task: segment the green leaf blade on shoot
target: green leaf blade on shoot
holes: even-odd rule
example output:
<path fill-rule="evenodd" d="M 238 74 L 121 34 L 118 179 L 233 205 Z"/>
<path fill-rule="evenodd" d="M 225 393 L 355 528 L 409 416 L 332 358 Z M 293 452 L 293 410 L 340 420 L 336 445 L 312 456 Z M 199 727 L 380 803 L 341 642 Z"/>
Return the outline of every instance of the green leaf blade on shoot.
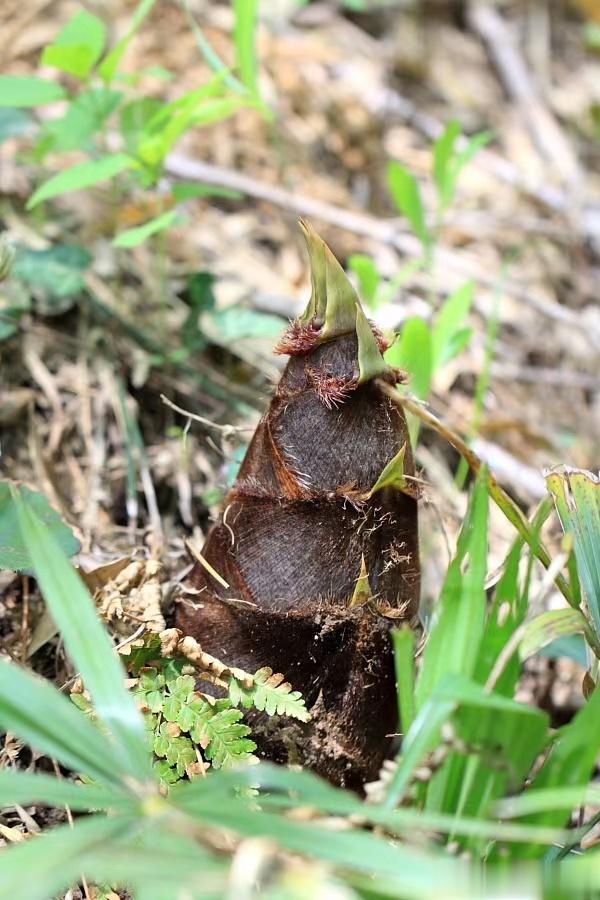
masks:
<path fill-rule="evenodd" d="M 433 372 L 433 361 L 431 335 L 428 325 L 419 317 L 411 317 L 405 321 L 398 337 L 389 349 L 384 353 L 384 360 L 389 365 L 405 370 L 410 378 L 410 388 L 417 398 L 424 400 L 429 394 Z M 416 446 L 419 432 L 420 424 L 416 416 L 407 416 L 411 446 Z"/>
<path fill-rule="evenodd" d="M 41 106 L 65 99 L 67 95 L 63 88 L 59 85 L 44 79 L 32 76 L 0 75 L 0 107 L 7 108 L 25 108 Z"/>
<path fill-rule="evenodd" d="M 429 393 L 433 368 L 433 363 L 431 335 L 427 325 L 420 317 L 411 317 L 404 322 L 398 338 L 386 352 L 384 358 L 389 365 L 406 370 L 410 377 L 410 386 L 412 393 L 420 399 L 425 399 Z"/>
<path fill-rule="evenodd" d="M 364 254 L 352 254 L 348 260 L 348 267 L 356 275 L 359 286 L 359 293 L 366 303 L 371 309 L 375 309 L 377 305 L 377 291 L 380 281 L 380 277 L 374 262 L 372 258 Z"/>
<path fill-rule="evenodd" d="M 112 81 L 115 75 L 122 58 L 128 48 L 129 44 L 143 22 L 154 6 L 157 0 L 141 0 L 136 9 L 132 17 L 130 26 L 123 38 L 120 39 L 111 51 L 107 54 L 98 67 L 98 73 L 104 82 L 108 84 Z"/>
<path fill-rule="evenodd" d="M 455 152 L 455 145 L 460 132 L 460 126 L 458 122 L 453 120 L 448 123 L 440 136 L 435 140 L 433 150 L 433 175 L 438 194 L 440 206 L 444 207 L 451 201 L 452 193 L 451 182 L 449 176 L 449 167 Z"/>
<path fill-rule="evenodd" d="M 529 791 L 536 792 L 557 788 L 580 787 L 583 793 L 591 777 L 600 749 L 600 689 L 596 688 L 583 706 L 568 725 L 562 727 L 555 735 L 551 749 L 541 767 L 530 781 L 525 797 Z M 550 826 L 562 826 L 567 818 L 565 810 L 560 808 L 541 811 L 527 816 L 526 821 L 531 824 Z M 528 858 L 535 854 L 531 847 L 512 847 L 510 854 L 513 858 Z"/>
<path fill-rule="evenodd" d="M 171 796 L 177 806 L 194 815 L 194 819 L 246 836 L 269 838 L 277 845 L 293 852 L 351 870 L 364 872 L 371 876 L 405 874 L 402 884 L 409 897 L 419 883 L 422 891 L 414 896 L 428 896 L 439 875 L 456 876 L 462 867 L 454 867 L 454 861 L 440 855 L 416 853 L 403 845 L 396 845 L 363 831 L 336 831 L 319 827 L 313 823 L 296 822 L 289 818 L 253 808 L 236 797 L 217 796 L 211 791 L 206 791 L 197 781 L 183 786 Z M 397 896 L 405 896 L 401 891 Z M 447 861 L 451 865 L 446 869 Z"/>
<path fill-rule="evenodd" d="M 126 154 L 118 153 L 83 162 L 53 176 L 43 183 L 34 193 L 27 203 L 27 208 L 31 209 L 43 201 L 65 193 L 89 187 L 112 178 L 119 174 L 136 166 L 134 159 Z"/>
<path fill-rule="evenodd" d="M 150 777 L 151 768 L 145 744 L 142 718 L 131 696 L 124 686 L 124 672 L 107 633 L 98 620 L 92 601 L 82 581 L 71 566 L 53 537 L 44 527 L 32 509 L 18 493 L 12 492 L 23 539 L 34 565 L 37 580 L 50 613 L 63 637 L 67 650 L 90 692 L 98 718 L 104 723 L 115 739 L 112 764 L 138 781 Z"/>
<path fill-rule="evenodd" d="M 519 536 L 515 540 L 506 559 L 502 575 L 496 587 L 493 600 L 486 618 L 486 625 L 474 674 L 475 680 L 482 684 L 487 683 L 493 669 L 512 636 L 522 624 L 527 610 L 527 598 L 523 596 L 519 589 L 519 566 L 524 543 L 523 538 Z M 495 678 L 494 692 L 512 698 L 520 672 L 520 663 L 516 646 Z"/>
<path fill-rule="evenodd" d="M 41 59 L 41 64 L 58 69 L 79 79 L 86 79 L 102 54 L 106 38 L 106 27 L 100 19 L 85 10 L 81 10 L 70 19 L 61 30 L 53 43 L 44 49 Z"/>
<path fill-rule="evenodd" d="M 12 664 L 0 660 L 0 725 L 3 730 L 11 731 L 36 749 L 58 760 L 68 767 L 109 785 L 119 784 L 122 775 L 114 755 L 114 748 L 108 740 L 72 703 L 49 684 Z"/>
<path fill-rule="evenodd" d="M 394 651 L 395 667 L 399 720 L 402 734 L 406 735 L 416 716 L 414 692 L 414 670 L 415 636 L 413 630 L 406 626 L 401 628 L 392 630 L 392 639 Z"/>
<path fill-rule="evenodd" d="M 472 304 L 475 286 L 473 281 L 468 281 L 459 287 L 447 297 L 435 318 L 431 333 L 432 347 L 432 366 L 434 371 L 448 362 L 462 350 L 471 335 L 471 331 L 465 328 L 464 324 Z"/>
<path fill-rule="evenodd" d="M 92 138 L 105 126 L 106 121 L 118 106 L 123 96 L 121 92 L 102 87 L 83 90 L 69 103 L 64 115 L 44 122 L 40 139 L 36 148 L 36 157 L 42 159 L 50 152 L 65 152 L 73 150 L 93 150 Z"/>
<path fill-rule="evenodd" d="M 413 175 L 396 161 L 392 161 L 388 164 L 387 173 L 387 185 L 394 203 L 400 212 L 407 218 L 415 236 L 419 238 L 425 249 L 429 247 L 432 240 L 426 225 L 425 215 L 418 184 Z"/>
<path fill-rule="evenodd" d="M 486 483 L 486 470 L 483 466 L 478 474 L 466 519 L 459 536 L 457 552 L 449 567 L 440 599 L 434 613 L 430 632 L 423 654 L 423 661 L 416 688 L 417 709 L 422 707 L 438 682 L 447 675 L 453 674 L 471 677 L 475 672 L 482 638 L 484 633 L 486 601 L 485 587 L 487 549 L 487 531 L 488 497 Z M 468 563 L 463 575 L 462 568 L 467 557 Z"/>
<path fill-rule="evenodd" d="M 133 248 L 138 246 L 145 242 L 151 236 L 167 229 L 178 220 L 178 211 L 173 209 L 162 214 L 139 226 L 131 228 L 119 233 L 113 240 L 113 245 L 122 248 Z"/>
<path fill-rule="evenodd" d="M 600 479 L 591 472 L 564 467 L 546 474 L 546 483 L 549 491 L 553 497 L 556 509 L 564 531 L 573 535 L 573 550 L 577 563 L 577 572 L 586 597 L 587 606 L 597 639 L 600 639 Z"/>
<path fill-rule="evenodd" d="M 522 660 L 529 658 L 559 638 L 577 634 L 585 633 L 587 623 L 582 613 L 578 610 L 571 607 L 546 611 L 528 622 L 524 627 L 519 647 L 519 654 Z"/>
<path fill-rule="evenodd" d="M 80 879 L 82 863 L 86 853 L 100 847 L 118 846 L 135 827 L 135 819 L 119 815 L 112 817 L 93 815 L 79 820 L 75 824 L 58 826 L 39 839 L 28 840 L 4 852 L 0 857 L 0 883 L 4 897 L 22 900 L 46 900 Z"/>
<path fill-rule="evenodd" d="M 8 482 L 0 482 L 0 569 L 6 569 L 33 574 L 33 562 L 22 536 L 17 511 L 13 497 L 13 492 L 18 492 L 31 507 L 47 529 L 51 532 L 64 553 L 71 556 L 78 552 L 80 548 L 79 542 L 69 527 L 65 525 L 59 515 L 52 509 L 44 495 L 22 486 L 18 487 Z"/>
<path fill-rule="evenodd" d="M 259 4 L 258 0 L 234 0 L 233 6 L 235 19 L 233 36 L 236 53 L 236 63 L 240 79 L 242 83 L 253 97 L 258 98 L 259 93 L 258 84 L 258 67 L 255 43 L 258 8 Z"/>
<path fill-rule="evenodd" d="M 426 808 L 454 814 L 458 821 L 461 817 L 488 818 L 497 798 L 519 789 L 546 744 L 549 724 L 547 715 L 539 710 L 489 692 L 480 685 L 465 680 L 452 687 L 451 695 L 460 702 L 450 722 L 457 749 L 450 744 L 446 760 L 433 776 L 427 790 Z M 465 843 L 478 859 L 486 852 L 487 840 L 483 844 L 476 838 Z M 447 681 L 441 688 L 443 694 Z"/>
<path fill-rule="evenodd" d="M 14 769 L 3 769 L 0 773 L 0 807 L 17 804 L 24 805 L 33 804 L 51 806 L 68 805 L 71 809 L 79 811 L 102 810 L 116 810 L 136 812 L 137 803 L 131 796 L 109 784 L 77 784 L 66 778 L 61 779 L 46 774 L 26 772 Z"/>

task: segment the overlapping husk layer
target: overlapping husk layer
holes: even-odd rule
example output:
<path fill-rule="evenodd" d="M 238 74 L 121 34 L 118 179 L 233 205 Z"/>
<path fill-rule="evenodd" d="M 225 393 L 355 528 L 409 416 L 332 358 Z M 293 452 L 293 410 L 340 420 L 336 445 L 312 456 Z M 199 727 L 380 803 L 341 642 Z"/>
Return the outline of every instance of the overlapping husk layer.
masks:
<path fill-rule="evenodd" d="M 312 263 L 313 291 L 306 313 L 292 324 L 277 350 L 291 355 L 268 409 L 255 432 L 235 484 L 228 495 L 223 519 L 211 528 L 201 555 L 209 565 L 196 564 L 188 585 L 195 590 L 179 603 L 175 624 L 224 661 L 252 672 L 265 664 L 282 673 L 304 696 L 312 717 L 308 724 L 288 726 L 275 719 L 255 722 L 260 750 L 265 757 L 303 763 L 333 782 L 355 787 L 376 776 L 398 723 L 390 627 L 415 616 L 418 604 L 419 568 L 414 467 L 404 416 L 379 388 L 378 379 L 396 382 L 400 375 L 385 364 L 382 353 L 386 343 L 365 318 L 356 295 L 330 250 L 311 229 L 304 225 Z"/>

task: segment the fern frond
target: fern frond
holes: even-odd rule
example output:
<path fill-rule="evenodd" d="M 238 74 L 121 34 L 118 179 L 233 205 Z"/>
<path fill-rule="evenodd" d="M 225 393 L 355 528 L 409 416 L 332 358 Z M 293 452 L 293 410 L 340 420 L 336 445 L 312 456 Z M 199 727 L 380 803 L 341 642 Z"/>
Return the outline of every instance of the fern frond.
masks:
<path fill-rule="evenodd" d="M 253 706 L 260 711 L 264 711 L 269 715 L 286 715 L 307 723 L 310 719 L 310 714 L 306 708 L 304 699 L 299 691 L 293 691 L 291 685 L 284 680 L 284 676 L 280 673 L 274 673 L 270 667 L 263 667 L 254 674 L 251 687 L 246 687 L 232 678 L 229 685 L 229 698 L 232 704 L 236 706 L 240 704 L 246 708 Z"/>
<path fill-rule="evenodd" d="M 195 726 L 190 733 L 192 737 L 205 751 L 206 758 L 211 761 L 214 769 L 227 768 L 237 764 L 253 762 L 255 758 L 252 755 L 257 745 L 247 737 L 251 733 L 251 729 L 239 721 L 242 717 L 242 712 L 227 706 L 206 719 L 202 725 Z"/>

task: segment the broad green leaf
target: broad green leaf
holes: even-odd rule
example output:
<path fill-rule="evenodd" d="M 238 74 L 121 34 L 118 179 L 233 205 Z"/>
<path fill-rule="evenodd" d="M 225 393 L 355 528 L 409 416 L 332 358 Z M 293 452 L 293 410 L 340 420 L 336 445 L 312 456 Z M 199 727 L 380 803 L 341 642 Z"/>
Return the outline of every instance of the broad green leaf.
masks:
<path fill-rule="evenodd" d="M 485 586 L 487 550 L 487 524 L 488 498 L 486 486 L 486 473 L 482 470 L 476 482 L 466 520 L 459 536 L 457 552 L 448 569 L 441 595 L 433 614 L 430 632 L 423 654 L 422 663 L 416 689 L 417 707 L 421 708 L 438 682 L 449 674 L 460 674 L 471 677 L 475 672 L 482 637 L 484 632 L 486 603 Z"/>
<path fill-rule="evenodd" d="M 444 302 L 435 318 L 431 333 L 433 365 L 434 370 L 450 361 L 464 347 L 464 339 L 469 337 L 471 332 L 464 328 L 464 324 L 469 312 L 472 303 L 474 291 L 474 281 L 469 281 L 457 288 Z M 457 341 L 457 335 L 462 339 Z"/>
<path fill-rule="evenodd" d="M 460 133 L 460 127 L 459 123 L 453 120 L 447 124 L 440 136 L 434 141 L 433 148 L 433 179 L 441 197 L 445 193 L 445 189 L 448 178 L 448 168 L 452 159 L 457 138 Z"/>
<path fill-rule="evenodd" d="M 29 113 L 26 113 L 17 108 L 3 107 L 0 104 L 0 143 L 14 137 L 19 137 L 29 133 L 35 129 L 35 124 Z"/>
<path fill-rule="evenodd" d="M 380 281 L 380 277 L 374 262 L 372 258 L 363 254 L 354 254 L 348 258 L 348 266 L 350 270 L 354 272 L 357 277 L 359 285 L 359 293 L 369 307 L 376 308 L 376 297 L 377 291 Z"/>
<path fill-rule="evenodd" d="M 519 647 L 519 653 L 522 660 L 527 659 L 558 638 L 584 632 L 586 625 L 586 620 L 580 611 L 570 607 L 547 611 L 537 616 L 526 624 Z"/>
<path fill-rule="evenodd" d="M 131 228 L 119 233 L 113 240 L 113 244 L 118 247 L 125 248 L 131 248 L 139 246 L 151 236 L 167 229 L 174 223 L 182 220 L 177 211 L 173 209 L 162 214 L 137 227 Z"/>
<path fill-rule="evenodd" d="M 429 246 L 431 239 L 426 225 L 424 211 L 417 181 L 405 168 L 395 161 L 390 161 L 387 170 L 387 181 L 391 196 L 397 208 L 408 220 L 414 233 L 425 247 Z"/>
<path fill-rule="evenodd" d="M 64 640 L 66 648 L 91 695 L 97 715 L 114 737 L 113 765 L 139 781 L 149 776 L 150 764 L 145 745 L 143 721 L 131 695 L 124 686 L 124 671 L 105 630 L 99 621 L 92 601 L 82 581 L 70 565 L 53 536 L 16 492 L 13 493 L 23 540 L 33 562 L 37 580 L 50 613 Z"/>
<path fill-rule="evenodd" d="M 580 666 L 586 668 L 589 664 L 589 653 L 588 646 L 582 635 L 573 635 L 572 636 L 558 638 L 554 640 L 540 651 L 540 655 L 552 659 L 556 659 L 561 657 L 565 657 L 572 660 Z"/>
<path fill-rule="evenodd" d="M 480 150 L 490 142 L 493 136 L 491 132 L 487 131 L 483 131 L 478 133 L 467 139 L 465 144 L 455 157 L 452 168 L 452 183 L 451 187 L 452 195 L 456 187 L 456 183 L 462 171 Z"/>
<path fill-rule="evenodd" d="M 480 132 L 465 141 L 461 149 L 457 151 L 456 144 L 460 131 L 458 123 L 450 122 L 443 133 L 434 144 L 434 178 L 438 192 L 438 210 L 441 215 L 453 201 L 458 179 L 462 171 L 479 150 L 489 142 L 492 136 L 490 132 Z"/>
<path fill-rule="evenodd" d="M 85 10 L 81 10 L 72 17 L 61 30 L 53 43 L 46 47 L 42 54 L 41 61 L 42 65 L 50 66 L 80 79 L 86 78 L 102 54 L 106 36 L 106 27 L 100 19 Z"/>
<path fill-rule="evenodd" d="M 113 785 L 119 782 L 122 772 L 115 757 L 114 748 L 105 736 L 65 697 L 49 684 L 12 664 L 0 660 L 0 729 L 12 732 L 32 747 L 57 760 L 77 772 L 81 772 L 94 779 Z"/>
<path fill-rule="evenodd" d="M 145 136 L 150 123 L 156 115 L 160 113 L 165 105 L 155 97 L 141 97 L 123 105 L 119 111 L 119 128 L 125 145 L 125 149 L 133 155 L 137 153 L 138 147 L 141 141 Z"/>
<path fill-rule="evenodd" d="M 385 360 L 389 365 L 406 370 L 410 377 L 410 387 L 412 392 L 421 399 L 425 399 L 429 393 L 433 369 L 433 353 L 431 333 L 426 323 L 420 317 L 411 317 L 404 322 L 399 336 L 395 343 L 387 350 L 384 356 Z"/>
<path fill-rule="evenodd" d="M 568 725 L 562 727 L 556 735 L 549 753 L 541 767 L 531 780 L 528 790 L 537 791 L 554 788 L 584 787 L 588 784 L 600 750 L 600 689 L 596 688 L 587 701 Z M 565 812 L 559 809 L 546 811 L 533 814 L 526 819 L 529 823 L 553 827 L 563 825 L 566 819 Z M 521 857 L 529 857 L 533 855 L 531 848 L 523 847 L 518 850 L 514 847 L 511 854 Z"/>
<path fill-rule="evenodd" d="M 0 75 L 0 107 L 12 107 L 23 108 L 40 106 L 67 98 L 63 88 L 59 85 L 41 78 L 30 76 Z"/>
<path fill-rule="evenodd" d="M 600 639 L 600 479 L 592 473 L 587 471 L 563 467 L 546 475 L 546 484 L 554 499 L 555 505 L 564 531 L 573 535 L 573 547 L 577 563 L 578 574 L 586 596 L 588 610 L 596 635 Z"/>
<path fill-rule="evenodd" d="M 47 900 L 79 880 L 82 870 L 82 863 L 86 852 L 102 847 L 117 846 L 135 827 L 135 820 L 129 817 L 119 816 L 110 817 L 95 815 L 77 821 L 75 825 L 64 825 L 56 827 L 40 838 L 25 841 L 4 851 L 0 856 L 0 883 L 3 897 L 21 900 Z"/>
<path fill-rule="evenodd" d="M 157 176 L 157 171 L 165 157 L 179 138 L 191 128 L 217 123 L 245 105 L 241 97 L 212 97 L 208 94 L 215 89 L 210 83 L 201 89 L 192 92 L 172 104 L 167 104 L 160 113 L 149 123 L 146 136 L 142 136 L 136 154 L 141 162 Z M 217 87 L 221 88 L 220 79 Z"/>
<path fill-rule="evenodd" d="M 67 805 L 73 810 L 86 811 L 105 809 L 117 809 L 135 812 L 137 802 L 131 796 L 109 785 L 89 784 L 78 785 L 66 778 L 60 778 L 44 774 L 25 772 L 20 769 L 0 769 L 0 807 L 17 804 L 24 805 L 36 804 L 55 807 Z"/>
<path fill-rule="evenodd" d="M 254 97 L 258 96 L 258 66 L 256 54 L 255 37 L 259 0 L 233 0 L 234 18 L 233 36 L 236 54 L 236 65 L 240 79 L 243 84 Z"/>
<path fill-rule="evenodd" d="M 111 82 L 114 76 L 123 56 L 126 51 L 131 40 L 155 4 L 157 0 L 141 0 L 136 9 L 132 17 L 130 26 L 126 33 L 106 56 L 98 67 L 98 72 L 101 78 L 107 83 Z"/>
<path fill-rule="evenodd" d="M 57 512 L 51 508 L 45 496 L 22 486 L 17 487 L 12 483 L 5 481 L 0 483 L 0 569 L 8 569 L 33 574 L 33 563 L 21 533 L 18 516 L 13 497 L 13 492 L 17 491 L 25 504 L 34 511 L 47 533 L 51 533 L 63 552 L 70 556 L 78 552 L 81 546 L 71 530 L 62 520 Z"/>
<path fill-rule="evenodd" d="M 64 116 L 46 121 L 43 126 L 42 135 L 37 147 L 37 158 L 41 160 L 48 152 L 64 152 L 78 149 L 85 150 L 92 149 L 91 139 L 105 127 L 106 121 L 115 110 L 123 96 L 121 92 L 101 87 L 82 91 L 69 104 Z"/>
<path fill-rule="evenodd" d="M 38 250 L 18 246 L 13 266 L 13 275 L 20 279 L 28 286 L 34 289 L 38 298 L 40 291 L 49 299 L 44 312 L 49 313 L 55 311 L 59 312 L 64 310 L 64 304 L 56 304 L 52 301 L 75 297 L 84 288 L 85 282 L 84 274 L 91 261 L 91 256 L 84 248 L 78 245 L 57 244 L 46 249 Z"/>
<path fill-rule="evenodd" d="M 133 168 L 136 164 L 132 157 L 122 153 L 118 153 L 78 164 L 53 176 L 41 185 L 34 193 L 27 203 L 27 208 L 31 209 L 43 201 L 68 192 L 85 188 L 110 179 L 123 171 Z"/>

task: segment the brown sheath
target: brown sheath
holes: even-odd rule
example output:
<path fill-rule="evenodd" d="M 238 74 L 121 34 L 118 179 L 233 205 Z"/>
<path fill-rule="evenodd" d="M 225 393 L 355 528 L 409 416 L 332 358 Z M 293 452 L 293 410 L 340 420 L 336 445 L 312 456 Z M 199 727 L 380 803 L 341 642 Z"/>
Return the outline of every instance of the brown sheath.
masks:
<path fill-rule="evenodd" d="M 225 587 L 197 562 L 187 585 L 200 593 L 181 597 L 174 624 L 225 663 L 253 672 L 266 665 L 283 674 L 304 697 L 312 719 L 302 726 L 260 716 L 253 724 L 260 754 L 272 759 L 302 763 L 337 784 L 356 788 L 376 777 L 397 726 L 397 704 L 389 628 L 416 615 L 419 592 L 419 567 L 414 467 L 405 418 L 378 387 L 377 378 L 395 382 L 400 376 L 383 361 L 384 340 L 367 321 L 352 287 L 329 249 L 308 226 L 303 225 L 312 261 L 313 292 L 305 315 L 291 324 L 277 351 L 291 355 L 268 409 L 253 436 L 235 484 L 227 496 L 224 519 L 211 528 L 201 555 L 229 586 Z"/>

